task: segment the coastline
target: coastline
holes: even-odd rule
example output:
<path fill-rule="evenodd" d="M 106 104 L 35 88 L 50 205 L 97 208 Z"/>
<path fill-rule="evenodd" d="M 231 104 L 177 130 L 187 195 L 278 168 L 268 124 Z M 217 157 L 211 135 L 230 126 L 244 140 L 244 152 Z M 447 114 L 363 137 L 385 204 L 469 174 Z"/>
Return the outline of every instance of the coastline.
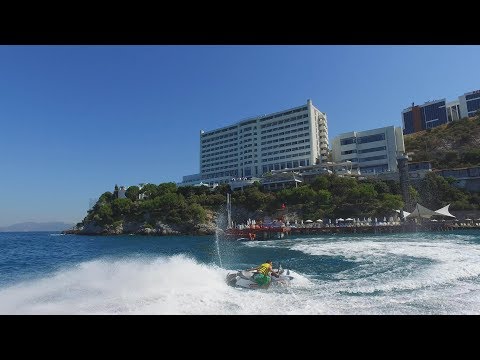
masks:
<path fill-rule="evenodd" d="M 405 223 L 407 224 L 391 225 L 351 226 L 319 227 L 288 228 L 284 233 L 286 237 L 298 235 L 320 235 L 343 234 L 394 234 L 405 233 L 428 232 L 443 232 L 465 230 L 480 230 L 480 226 L 474 225 L 442 224 L 425 224 Z M 208 236 L 215 235 L 217 229 L 215 226 L 204 224 L 199 224 L 188 229 L 188 230 L 168 227 L 157 228 L 141 227 L 135 231 L 126 231 L 122 229 L 107 227 L 103 227 L 92 230 L 91 228 L 83 229 L 72 229 L 61 231 L 62 234 L 101 236 L 128 235 L 157 236 Z M 253 239 L 258 241 L 274 239 L 274 237 L 266 237 L 261 236 L 261 231 L 256 231 L 251 228 L 251 232 L 257 232 L 259 236 Z M 223 230 L 220 230 L 222 237 L 232 240 L 237 240 L 238 236 L 227 235 Z"/>
<path fill-rule="evenodd" d="M 164 236 L 204 235 L 214 235 L 216 230 L 216 224 L 212 222 L 198 224 L 191 222 L 179 224 L 165 224 L 161 222 L 157 222 L 154 226 L 133 222 L 120 222 L 113 225 L 99 225 L 95 223 L 89 223 L 79 228 L 74 228 L 63 231 L 62 234 L 87 235 L 141 235 Z"/>

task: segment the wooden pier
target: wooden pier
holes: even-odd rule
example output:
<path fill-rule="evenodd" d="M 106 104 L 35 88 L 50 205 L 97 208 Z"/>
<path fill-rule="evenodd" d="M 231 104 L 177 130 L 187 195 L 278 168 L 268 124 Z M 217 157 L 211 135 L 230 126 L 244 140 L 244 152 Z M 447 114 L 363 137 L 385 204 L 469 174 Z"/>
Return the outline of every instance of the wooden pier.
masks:
<path fill-rule="evenodd" d="M 403 224 L 389 225 L 350 226 L 313 227 L 266 227 L 258 226 L 250 228 L 239 229 L 233 228 L 224 230 L 224 235 L 228 240 L 251 241 L 256 241 L 276 239 L 281 239 L 289 235 L 319 235 L 342 234 L 391 234 L 404 233 L 427 232 L 441 232 L 463 230 L 480 230 L 480 226 L 461 226 L 454 224 L 436 224 L 432 223 L 426 224 L 404 223 Z"/>
<path fill-rule="evenodd" d="M 228 238 L 234 240 L 255 241 L 262 240 L 279 239 L 283 238 L 291 233 L 291 228 L 286 226 L 280 227 L 265 227 L 259 225 L 241 229 L 235 228 L 226 229 L 223 234 Z"/>

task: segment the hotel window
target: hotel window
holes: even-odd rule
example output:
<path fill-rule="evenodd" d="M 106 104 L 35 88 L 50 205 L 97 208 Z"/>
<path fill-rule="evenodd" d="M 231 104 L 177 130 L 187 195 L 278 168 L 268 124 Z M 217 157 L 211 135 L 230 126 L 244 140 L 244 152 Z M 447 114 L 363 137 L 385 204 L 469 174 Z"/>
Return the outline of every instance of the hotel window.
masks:
<path fill-rule="evenodd" d="M 356 139 L 353 137 L 351 138 L 342 139 L 341 138 L 340 143 L 342 146 L 345 145 L 354 144 Z"/>
<path fill-rule="evenodd" d="M 366 136 L 365 136 L 357 138 L 357 144 L 367 143 L 372 142 L 385 140 L 385 134 L 383 133 L 379 134 L 372 135 Z"/>

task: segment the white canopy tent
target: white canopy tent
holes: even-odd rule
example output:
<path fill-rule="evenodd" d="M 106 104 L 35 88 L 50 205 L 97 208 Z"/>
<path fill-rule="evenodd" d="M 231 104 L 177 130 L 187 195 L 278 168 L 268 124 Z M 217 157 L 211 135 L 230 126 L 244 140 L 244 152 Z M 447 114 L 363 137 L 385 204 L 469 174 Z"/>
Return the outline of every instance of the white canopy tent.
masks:
<path fill-rule="evenodd" d="M 395 210 L 397 213 L 402 214 L 403 211 L 403 217 L 406 218 L 409 214 L 410 216 L 410 213 L 405 211 L 397 210 Z"/>
<path fill-rule="evenodd" d="M 438 210 L 434 211 L 431 210 L 417 203 L 414 211 L 405 217 L 408 218 L 424 218 L 429 219 L 433 216 L 456 218 L 455 216 L 449 213 L 448 208 L 450 204 Z"/>
<path fill-rule="evenodd" d="M 448 205 L 442 208 L 435 211 L 436 215 L 446 216 L 447 217 L 456 218 L 455 216 L 450 213 L 449 213 L 448 209 L 450 205 L 449 203 Z"/>
<path fill-rule="evenodd" d="M 417 203 L 414 211 L 407 216 L 406 218 L 411 218 L 409 219 L 416 218 L 423 218 L 430 219 L 434 214 L 435 216 L 435 211 L 433 211 Z"/>

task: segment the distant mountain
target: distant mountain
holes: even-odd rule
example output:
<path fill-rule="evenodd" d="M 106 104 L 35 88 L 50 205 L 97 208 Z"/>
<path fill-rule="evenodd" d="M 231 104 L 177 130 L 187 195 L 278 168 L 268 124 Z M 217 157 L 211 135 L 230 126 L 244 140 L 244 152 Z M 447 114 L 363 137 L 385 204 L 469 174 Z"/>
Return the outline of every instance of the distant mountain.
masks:
<path fill-rule="evenodd" d="M 42 231 L 61 231 L 65 230 L 70 229 L 75 225 L 73 224 L 69 224 L 61 222 L 47 222 L 43 223 L 29 222 L 25 222 L 23 223 L 19 223 L 4 227 L 0 227 L 0 232 L 19 232 Z"/>

